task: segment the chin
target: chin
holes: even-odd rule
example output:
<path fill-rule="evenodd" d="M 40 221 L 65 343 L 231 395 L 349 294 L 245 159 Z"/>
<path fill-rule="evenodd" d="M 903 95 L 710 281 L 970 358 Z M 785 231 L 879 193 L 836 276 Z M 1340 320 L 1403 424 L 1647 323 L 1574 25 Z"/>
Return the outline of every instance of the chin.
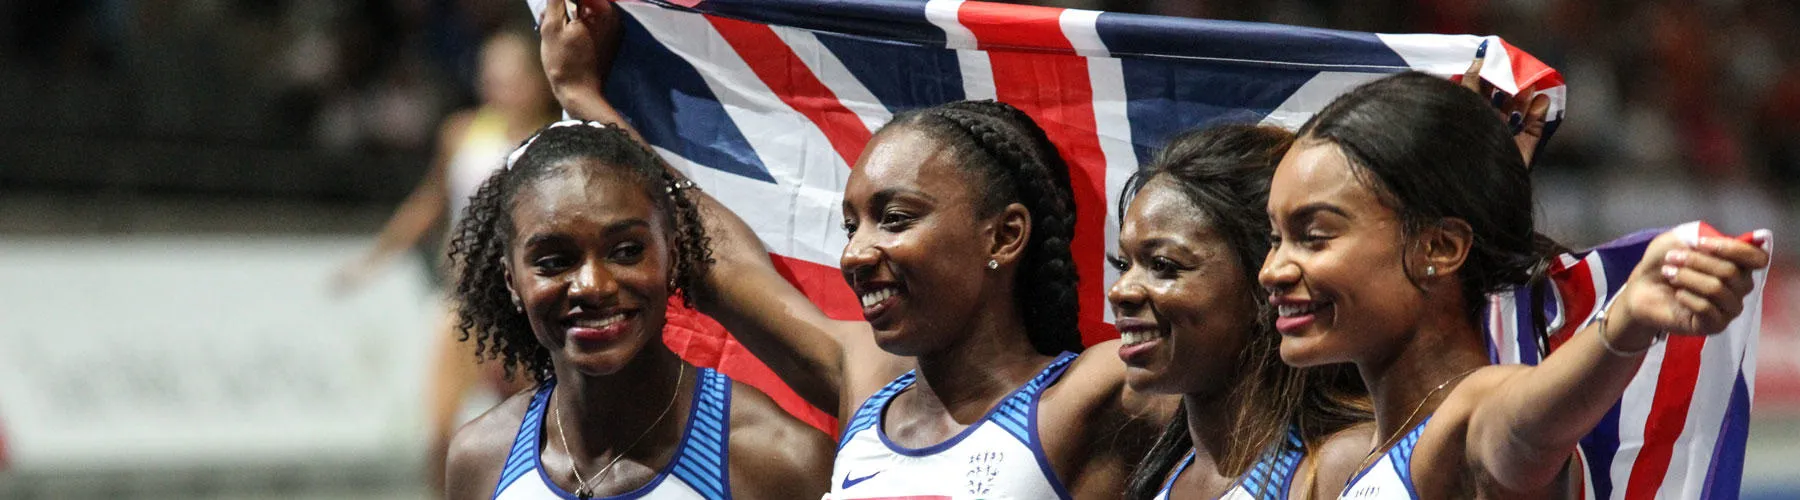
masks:
<path fill-rule="evenodd" d="M 1320 345 L 1323 338 L 1317 334 L 1303 337 L 1285 336 L 1281 340 L 1279 351 L 1282 361 L 1290 366 L 1297 367 L 1307 367 L 1323 365 L 1338 362 L 1329 350 Z"/>
<path fill-rule="evenodd" d="M 1152 368 L 1131 366 L 1126 366 L 1125 383 L 1132 390 L 1140 393 L 1155 394 L 1173 394 L 1182 392 L 1177 389 L 1173 388 L 1167 373 Z"/>

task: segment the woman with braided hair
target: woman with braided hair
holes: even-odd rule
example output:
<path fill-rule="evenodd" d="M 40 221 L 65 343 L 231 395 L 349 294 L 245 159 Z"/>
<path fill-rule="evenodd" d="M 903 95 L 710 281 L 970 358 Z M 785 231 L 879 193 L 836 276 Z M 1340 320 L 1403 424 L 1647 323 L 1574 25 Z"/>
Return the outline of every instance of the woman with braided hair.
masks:
<path fill-rule="evenodd" d="M 843 275 L 861 299 L 865 321 L 840 321 L 829 318 L 779 274 L 755 235 L 735 214 L 703 194 L 697 194 L 716 260 L 704 282 L 707 293 L 695 298 L 699 309 L 715 318 L 813 406 L 838 416 L 844 428 L 831 478 L 832 498 L 1116 498 L 1161 422 L 1142 416 L 1163 409 L 1126 392 L 1115 343 L 1098 345 L 1083 354 L 1076 326 L 1076 275 L 1070 255 L 1075 209 L 1067 164 L 1034 121 L 1013 106 L 987 101 L 952 103 L 904 113 L 877 131 L 855 164 L 843 194 L 844 227 L 850 238 L 839 260 Z M 540 25 L 547 71 L 560 103 L 575 117 L 618 122 L 622 120 L 602 94 L 596 62 L 616 48 L 617 15 L 605 1 L 586 5 L 581 16 L 570 16 L 562 2 L 550 2 Z"/>
<path fill-rule="evenodd" d="M 671 297 L 691 301 L 705 297 L 710 253 L 691 184 L 666 174 L 655 157 L 620 129 L 591 122 L 565 121 L 546 127 L 524 143 L 477 191 L 452 239 L 452 259 L 458 273 L 455 294 L 465 341 L 473 341 L 480 355 L 498 359 L 509 373 L 529 373 L 536 383 L 463 427 L 452 441 L 446 479 L 449 498 L 539 499 L 613 497 L 665 499 L 808 498 L 823 492 L 829 439 L 781 410 L 770 399 L 711 370 L 687 365 L 660 341 Z"/>

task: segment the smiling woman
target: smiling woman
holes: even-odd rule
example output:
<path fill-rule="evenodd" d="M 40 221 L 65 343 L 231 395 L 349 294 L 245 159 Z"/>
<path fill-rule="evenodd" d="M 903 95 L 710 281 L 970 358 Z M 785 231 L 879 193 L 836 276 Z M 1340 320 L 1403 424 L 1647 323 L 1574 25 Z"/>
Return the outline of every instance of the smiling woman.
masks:
<path fill-rule="evenodd" d="M 701 282 L 711 261 L 707 235 L 699 222 L 690 184 L 664 173 L 653 155 L 618 128 L 568 120 L 544 128 L 511 155 L 507 167 L 491 176 L 474 197 L 453 241 L 452 255 L 459 273 L 456 295 L 465 339 L 475 341 L 482 356 L 500 358 L 510 373 L 515 366 L 536 379 L 536 388 L 519 393 L 460 430 L 452 445 L 447 478 L 450 497 L 518 499 L 656 494 L 655 498 L 801 498 L 823 492 L 830 443 L 824 435 L 782 412 L 770 399 L 713 371 L 688 365 L 661 343 L 666 310 L 674 295 L 689 300 L 703 295 Z"/>

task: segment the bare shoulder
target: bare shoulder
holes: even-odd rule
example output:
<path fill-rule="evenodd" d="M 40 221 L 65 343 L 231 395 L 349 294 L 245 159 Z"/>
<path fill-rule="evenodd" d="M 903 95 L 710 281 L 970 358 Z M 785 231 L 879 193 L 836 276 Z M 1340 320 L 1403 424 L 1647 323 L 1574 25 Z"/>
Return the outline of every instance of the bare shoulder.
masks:
<path fill-rule="evenodd" d="M 1374 422 L 1370 421 L 1348 427 L 1321 439 L 1307 454 L 1305 459 L 1308 464 L 1301 469 L 1313 471 L 1313 482 L 1311 489 L 1314 498 L 1335 498 L 1352 477 L 1359 472 L 1358 468 L 1367 457 L 1374 443 L 1376 431 Z M 1296 488 L 1306 487 L 1296 482 Z"/>
<path fill-rule="evenodd" d="M 1076 393 L 1089 397 L 1097 397 L 1106 400 L 1116 399 L 1124 390 L 1124 378 L 1126 367 L 1117 355 L 1119 340 L 1112 340 L 1097 344 L 1086 349 L 1072 361 L 1059 382 L 1052 389 Z"/>
<path fill-rule="evenodd" d="M 477 499 L 491 496 L 520 424 L 523 420 L 536 389 L 535 385 L 510 397 L 498 405 L 463 426 L 456 432 L 449 445 L 446 468 L 446 497 L 453 499 Z"/>
<path fill-rule="evenodd" d="M 729 463 L 734 497 L 753 499 L 817 498 L 828 490 L 835 445 L 825 433 L 806 424 L 784 411 L 770 398 L 754 388 L 733 381 L 731 408 Z"/>
<path fill-rule="evenodd" d="M 1523 365 L 1492 365 L 1476 369 L 1455 385 L 1432 414 L 1431 419 L 1420 442 L 1437 441 L 1436 437 L 1447 437 L 1452 434 L 1458 435 L 1467 429 L 1469 420 L 1474 416 L 1481 404 L 1515 377 L 1529 374 L 1530 367 Z"/>

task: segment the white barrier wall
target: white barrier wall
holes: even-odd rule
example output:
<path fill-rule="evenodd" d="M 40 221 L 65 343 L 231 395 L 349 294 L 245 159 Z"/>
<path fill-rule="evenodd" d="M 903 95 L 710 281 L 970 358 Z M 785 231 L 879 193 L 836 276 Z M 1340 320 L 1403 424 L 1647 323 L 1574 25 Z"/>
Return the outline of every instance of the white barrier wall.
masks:
<path fill-rule="evenodd" d="M 0 428 L 9 449 L 11 472 L 56 471 L 295 463 L 422 455 L 425 441 L 422 387 L 439 303 L 424 285 L 422 266 L 398 261 L 366 289 L 347 297 L 331 297 L 325 285 L 332 269 L 369 244 L 361 238 L 17 239 L 0 240 Z"/>

